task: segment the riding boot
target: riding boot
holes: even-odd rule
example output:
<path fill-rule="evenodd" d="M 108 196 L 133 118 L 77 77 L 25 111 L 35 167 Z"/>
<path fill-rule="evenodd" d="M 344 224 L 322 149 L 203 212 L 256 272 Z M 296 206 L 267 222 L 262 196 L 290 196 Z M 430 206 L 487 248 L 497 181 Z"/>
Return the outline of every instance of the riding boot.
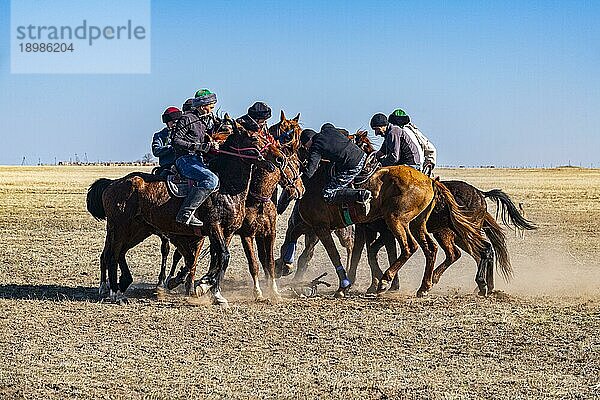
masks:
<path fill-rule="evenodd" d="M 356 202 L 363 206 L 365 215 L 369 214 L 370 208 L 371 193 L 369 190 L 361 189 L 345 188 L 341 188 L 335 192 L 334 196 L 330 203 L 333 204 L 349 203 Z"/>
<path fill-rule="evenodd" d="M 203 222 L 196 218 L 194 214 L 197 209 L 210 195 L 213 191 L 210 189 L 191 187 L 189 192 L 184 200 L 176 217 L 177 222 L 190 226 L 199 227 L 203 227 Z"/>

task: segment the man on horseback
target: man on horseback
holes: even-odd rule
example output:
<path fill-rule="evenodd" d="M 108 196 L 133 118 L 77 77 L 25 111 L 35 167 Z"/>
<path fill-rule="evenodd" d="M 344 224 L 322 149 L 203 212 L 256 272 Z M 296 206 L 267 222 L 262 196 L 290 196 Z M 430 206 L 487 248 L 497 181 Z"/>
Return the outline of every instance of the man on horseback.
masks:
<path fill-rule="evenodd" d="M 247 113 L 236 120 L 245 130 L 251 133 L 257 133 L 261 132 L 266 134 L 268 132 L 266 122 L 271 116 L 271 109 L 266 103 L 262 102 L 256 102 L 248 109 Z"/>
<path fill-rule="evenodd" d="M 330 123 L 326 123 L 321 127 L 321 131 L 318 133 L 310 129 L 303 130 L 300 137 L 301 144 L 308 151 L 307 165 L 303 173 L 305 177 L 310 178 L 314 175 L 322 158 L 334 163 L 335 172 L 323 189 L 323 199 L 330 204 L 350 203 L 355 202 L 361 203 L 365 209 L 365 214 L 368 214 L 371 192 L 367 190 L 349 188 L 355 177 L 359 174 L 363 167 L 367 156 L 361 149 Z"/>
<path fill-rule="evenodd" d="M 152 153 L 154 156 L 159 158 L 159 168 L 156 174 L 161 175 L 168 171 L 175 162 L 176 156 L 175 151 L 170 142 L 170 135 L 177 122 L 182 115 L 182 113 L 177 107 L 168 107 L 162 115 L 162 120 L 167 126 L 153 135 L 152 148 Z"/>
<path fill-rule="evenodd" d="M 189 98 L 183 103 L 182 108 L 182 112 L 184 112 L 184 113 L 191 110 L 194 98 Z"/>
<path fill-rule="evenodd" d="M 432 142 L 412 123 L 409 116 L 401 109 L 397 109 L 392 112 L 388 118 L 389 123 L 400 127 L 413 133 L 423 151 L 424 155 L 423 172 L 429 176 L 431 176 L 433 170 L 436 164 L 436 149 Z"/>
<path fill-rule="evenodd" d="M 184 200 L 176 217 L 176 221 L 190 226 L 199 227 L 203 226 L 203 222 L 196 218 L 194 214 L 196 210 L 210 195 L 218 186 L 218 177 L 205 166 L 202 154 L 206 153 L 211 149 L 210 136 L 218 127 L 213 111 L 217 100 L 217 96 L 206 88 L 197 92 L 192 104 L 192 109 L 182 115 L 172 133 L 172 145 L 175 150 L 177 158 L 175 162 L 177 169 L 181 175 L 195 182 Z"/>
<path fill-rule="evenodd" d="M 423 163 L 424 156 L 421 147 L 414 134 L 410 131 L 399 126 L 389 123 L 388 119 L 383 113 L 378 113 L 372 117 L 370 124 L 376 135 L 384 137 L 384 141 L 380 149 L 377 153 L 377 157 L 381 162 L 382 166 L 403 165 L 410 166 L 420 171 Z"/>

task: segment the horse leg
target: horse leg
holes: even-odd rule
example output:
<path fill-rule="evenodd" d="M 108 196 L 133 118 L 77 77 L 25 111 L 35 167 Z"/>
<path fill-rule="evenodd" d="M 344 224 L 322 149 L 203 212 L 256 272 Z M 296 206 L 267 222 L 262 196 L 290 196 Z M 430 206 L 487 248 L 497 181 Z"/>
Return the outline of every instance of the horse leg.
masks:
<path fill-rule="evenodd" d="M 319 240 L 317 235 L 313 232 L 305 233 L 305 246 L 303 251 L 298 259 L 298 263 L 296 272 L 293 279 L 296 283 L 303 279 L 308 267 L 308 265 L 314 254 L 315 247 Z"/>
<path fill-rule="evenodd" d="M 410 228 L 412 232 L 423 251 L 426 259 L 426 265 L 421 286 L 417 292 L 418 297 L 426 296 L 433 285 L 432 278 L 437 251 L 437 246 L 432 238 L 426 230 L 426 223 L 433 206 L 430 206 L 428 210 L 426 210 L 410 223 Z"/>
<path fill-rule="evenodd" d="M 107 241 L 110 240 L 109 248 L 106 254 L 106 259 L 108 271 L 109 293 L 111 300 L 116 301 L 121 301 L 125 299 L 120 290 L 117 277 L 118 269 L 118 265 L 122 249 L 127 240 L 125 227 L 118 225 L 112 225 L 109 229 L 108 227 L 110 239 L 107 236 Z"/>
<path fill-rule="evenodd" d="M 291 274 L 293 267 L 294 255 L 298 238 L 303 234 L 305 234 L 310 231 L 309 227 L 295 213 L 296 207 L 288 222 L 285 239 L 280 251 L 282 255 L 275 262 L 275 268 L 276 278 Z"/>
<path fill-rule="evenodd" d="M 130 270 L 126 261 L 126 251 L 129 249 L 125 249 L 121 254 L 119 260 L 119 265 L 121 272 L 119 279 L 119 287 L 121 292 L 124 293 L 133 281 L 132 275 Z"/>
<path fill-rule="evenodd" d="M 175 253 L 172 267 L 169 278 L 166 282 L 167 289 L 172 290 L 184 282 L 189 285 L 190 280 L 188 280 L 190 273 L 196 262 L 196 258 L 197 250 L 202 248 L 202 245 L 204 241 L 204 237 L 192 240 L 188 237 L 182 238 L 174 237 L 170 240 L 175 246 L 177 251 Z M 180 270 L 178 274 L 173 277 L 176 265 L 180 258 L 184 257 L 185 265 Z M 179 253 L 176 261 L 175 255 Z"/>
<path fill-rule="evenodd" d="M 157 286 L 164 286 L 165 281 L 166 277 L 166 266 L 170 250 L 170 246 L 169 241 L 165 236 L 159 235 L 161 242 L 161 268 L 158 280 Z"/>
<path fill-rule="evenodd" d="M 280 302 L 282 299 L 276 283 L 275 272 L 274 252 L 275 236 L 275 232 L 271 232 L 270 234 L 256 238 L 258 253 L 258 255 L 264 271 L 268 279 L 272 302 Z"/>
<path fill-rule="evenodd" d="M 350 268 L 352 254 L 354 245 L 354 227 L 355 226 L 351 225 L 344 228 L 334 230 L 335 235 L 338 237 L 340 243 L 346 250 L 346 268 Z M 355 279 L 351 279 L 352 283 Z M 356 271 L 355 271 L 354 278 L 356 275 Z"/>
<path fill-rule="evenodd" d="M 183 256 L 180 251 L 176 248 L 173 254 L 172 263 L 170 271 L 168 277 L 167 277 L 165 282 L 165 286 L 168 286 L 168 282 L 173 278 L 175 274 L 176 268 Z"/>
<path fill-rule="evenodd" d="M 196 287 L 196 293 L 200 296 L 206 293 L 210 292 L 212 296 L 212 300 L 213 304 L 218 305 L 223 308 L 228 308 L 228 302 L 221 294 L 221 289 L 220 285 L 229 261 L 230 254 L 227 245 L 227 241 L 221 230 L 215 230 L 210 237 L 211 264 L 209 270 L 200 280 Z"/>
<path fill-rule="evenodd" d="M 400 255 L 384 273 L 378 287 L 378 293 L 385 292 L 391 288 L 391 282 L 400 269 L 417 250 L 418 246 L 415 241 L 408 227 L 410 220 L 410 216 L 402 214 L 392 213 L 385 218 L 387 224 L 390 230 L 400 245 Z"/>
<path fill-rule="evenodd" d="M 366 243 L 366 229 L 364 224 L 357 224 L 354 231 L 354 241 L 351 253 L 350 262 L 348 272 L 348 276 L 351 282 L 354 284 L 356 280 L 357 270 L 358 265 L 362 256 L 362 253 Z M 372 269 L 372 280 L 374 279 Z"/>
<path fill-rule="evenodd" d="M 377 253 L 382 246 L 385 246 L 386 251 L 388 260 L 388 266 L 390 266 L 394 263 L 397 258 L 396 240 L 394 236 L 386 225 L 380 227 L 379 232 L 380 235 L 373 245 Z M 397 273 L 393 278 L 390 290 L 394 290 L 395 291 L 399 290 L 399 277 Z M 376 254 L 374 260 L 377 264 L 378 262 Z"/>
<path fill-rule="evenodd" d="M 344 267 L 341 262 L 341 258 L 333 240 L 331 233 L 329 230 L 322 229 L 317 231 L 317 235 L 325 247 L 330 259 L 335 267 L 339 282 L 339 286 L 334 296 L 337 298 L 341 298 L 347 296 L 348 291 L 352 283 L 348 278 Z"/>
<path fill-rule="evenodd" d="M 248 262 L 250 274 L 253 280 L 253 294 L 255 301 L 264 301 L 263 293 L 260 287 L 259 278 L 259 271 L 258 262 L 256 256 L 254 252 L 253 239 L 251 236 L 245 236 L 241 238 L 242 245 Z"/>
<path fill-rule="evenodd" d="M 108 256 L 110 249 L 109 238 L 108 233 L 105 242 L 105 246 L 102 253 L 100 257 L 100 283 L 98 291 L 100 297 L 105 297 L 109 294 L 109 289 L 107 273 L 107 268 L 109 260 Z"/>
<path fill-rule="evenodd" d="M 486 246 L 484 250 L 483 249 L 486 265 L 487 263 L 486 270 L 487 294 L 489 295 L 493 293 L 494 289 L 494 269 L 495 253 L 493 247 L 490 243 L 486 241 Z M 488 243 L 490 247 L 487 247 Z M 524 233 L 524 229 L 522 232 Z"/>
<path fill-rule="evenodd" d="M 455 244 L 456 236 L 454 232 L 450 229 L 443 229 L 433 234 L 438 243 L 441 247 L 445 254 L 445 260 L 436 267 L 433 273 L 432 280 L 433 284 L 437 284 L 439 281 L 443 273 L 462 256 L 460 250 Z"/>

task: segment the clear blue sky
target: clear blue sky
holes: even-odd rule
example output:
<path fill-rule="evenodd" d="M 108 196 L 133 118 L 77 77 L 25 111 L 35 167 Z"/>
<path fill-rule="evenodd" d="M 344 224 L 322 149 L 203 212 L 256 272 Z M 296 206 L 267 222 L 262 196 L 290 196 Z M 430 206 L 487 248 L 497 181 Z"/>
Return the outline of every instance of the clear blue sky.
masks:
<path fill-rule="evenodd" d="M 169 104 L 179 106 L 199 88 L 208 87 L 218 94 L 220 108 L 238 117 L 256 100 L 266 101 L 274 110 L 273 124 L 281 108 L 291 115 L 301 112 L 304 127 L 318 128 L 326 120 L 351 130 L 368 127 L 370 116 L 402 106 L 437 147 L 439 164 L 553 165 L 568 163 L 600 166 L 600 2 L 566 1 L 459 1 L 454 2 L 278 1 L 152 1 L 152 74 L 140 75 L 10 75 L 9 0 L 0 0 L 0 112 L 1 128 L 0 164 L 19 164 L 24 155 L 30 163 L 69 159 L 75 152 L 92 160 L 134 160 L 148 152 L 152 134 L 162 128 L 160 114 Z"/>

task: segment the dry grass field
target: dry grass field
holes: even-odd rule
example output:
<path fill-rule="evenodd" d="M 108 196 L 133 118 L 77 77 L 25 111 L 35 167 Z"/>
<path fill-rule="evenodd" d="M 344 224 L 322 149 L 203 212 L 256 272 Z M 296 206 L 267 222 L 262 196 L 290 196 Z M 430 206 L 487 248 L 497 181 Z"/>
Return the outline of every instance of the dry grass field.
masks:
<path fill-rule="evenodd" d="M 524 399 L 537 398 L 582 399 L 600 398 L 600 171 L 579 169 L 532 170 L 462 169 L 437 171 L 445 179 L 463 179 L 483 189 L 501 188 L 526 207 L 527 217 L 538 223 L 539 231 L 527 233 L 524 241 L 509 231 L 509 249 L 517 277 L 508 284 L 497 278 L 498 293 L 483 299 L 474 294 L 475 263 L 466 255 L 450 269 L 426 299 L 414 298 L 424 267 L 420 252 L 401 271 L 401 292 L 375 299 L 360 296 L 370 282 L 365 259 L 360 263 L 358 284 L 350 299 L 336 300 L 324 289 L 316 299 L 298 299 L 286 288 L 290 278 L 281 279 L 286 301 L 274 305 L 253 303 L 247 266 L 239 241 L 235 238 L 224 294 L 232 303 L 231 311 L 221 311 L 179 294 L 157 296 L 154 286 L 159 270 L 159 241 L 153 237 L 128 254 L 135 281 L 125 306 L 98 301 L 99 258 L 104 242 L 104 224 L 94 220 L 85 209 L 85 189 L 98 177 L 119 177 L 131 171 L 125 168 L 91 167 L 0 167 L 0 399 L 32 398 L 181 398 L 238 399 L 278 398 L 293 399 L 339 398 L 394 399 Z M 334 272 L 320 244 L 308 275 L 312 277 L 326 271 L 332 283 Z M 288 215 L 278 221 L 281 242 Z M 198 270 L 207 268 L 205 259 Z"/>

